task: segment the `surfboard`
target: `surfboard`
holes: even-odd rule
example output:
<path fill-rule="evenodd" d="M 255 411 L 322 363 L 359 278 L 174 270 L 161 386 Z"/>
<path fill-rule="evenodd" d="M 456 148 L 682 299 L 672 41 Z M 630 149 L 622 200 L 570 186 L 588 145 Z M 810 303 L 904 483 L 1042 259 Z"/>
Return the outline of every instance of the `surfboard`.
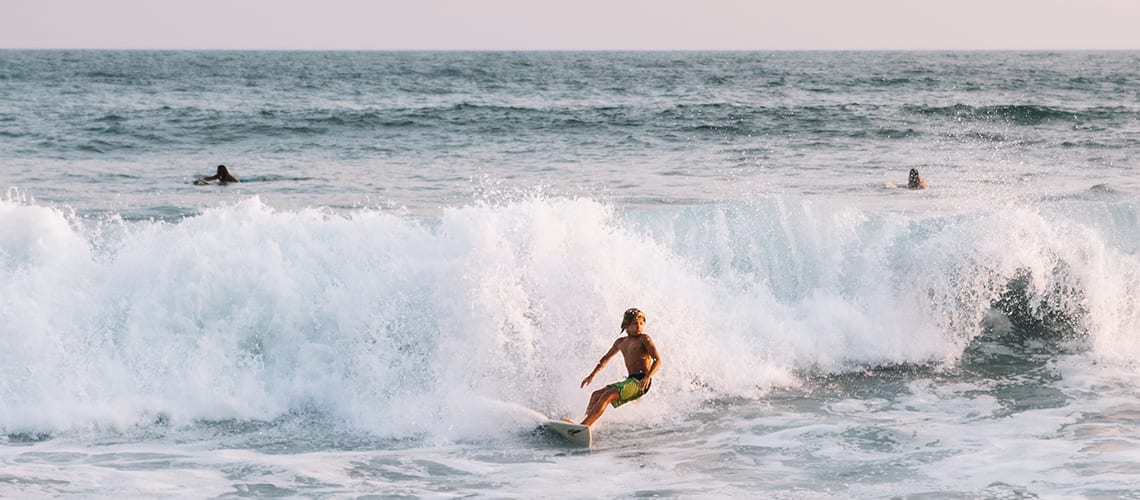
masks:
<path fill-rule="evenodd" d="M 542 424 L 542 427 L 565 440 L 570 444 L 579 447 L 590 447 L 592 441 L 590 427 L 556 420 L 548 420 Z"/>

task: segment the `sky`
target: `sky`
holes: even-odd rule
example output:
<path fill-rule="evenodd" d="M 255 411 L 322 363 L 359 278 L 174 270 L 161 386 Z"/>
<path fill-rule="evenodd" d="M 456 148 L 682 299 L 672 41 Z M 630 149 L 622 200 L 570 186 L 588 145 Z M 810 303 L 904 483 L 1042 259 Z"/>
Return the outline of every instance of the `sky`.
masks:
<path fill-rule="evenodd" d="M 334 50 L 1010 50 L 1140 49 L 1140 0 L 526 0 L 0 0 L 0 48 Z"/>

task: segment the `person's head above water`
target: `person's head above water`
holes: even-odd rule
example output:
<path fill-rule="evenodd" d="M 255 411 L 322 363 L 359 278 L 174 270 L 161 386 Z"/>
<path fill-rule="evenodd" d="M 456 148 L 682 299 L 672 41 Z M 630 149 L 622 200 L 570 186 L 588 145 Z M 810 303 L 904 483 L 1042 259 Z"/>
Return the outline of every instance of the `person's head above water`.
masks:
<path fill-rule="evenodd" d="M 919 173 L 916 168 L 911 168 L 909 172 L 907 188 L 912 189 L 923 189 L 927 188 L 927 184 L 921 177 Z"/>
<path fill-rule="evenodd" d="M 633 323 L 640 317 L 644 322 L 645 317 L 642 311 L 636 308 L 631 308 L 625 311 L 621 325 L 621 330 L 624 332 L 629 325 Z"/>
<path fill-rule="evenodd" d="M 214 177 L 218 180 L 222 182 L 241 182 L 236 177 L 232 176 L 225 165 L 217 165 L 217 171 Z"/>

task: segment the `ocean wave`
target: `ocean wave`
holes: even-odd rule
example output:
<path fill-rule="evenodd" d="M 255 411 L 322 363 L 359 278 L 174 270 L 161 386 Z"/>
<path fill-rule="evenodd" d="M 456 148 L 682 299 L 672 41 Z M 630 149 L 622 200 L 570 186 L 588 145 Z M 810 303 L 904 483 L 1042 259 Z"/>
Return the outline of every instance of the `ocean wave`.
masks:
<path fill-rule="evenodd" d="M 943 116 L 959 120 L 1009 123 L 1017 125 L 1037 125 L 1053 121 L 1068 122 L 1085 122 L 1128 117 L 1136 113 L 1122 107 L 1097 107 L 1078 110 L 1072 110 L 1040 105 L 1003 105 L 975 106 L 963 104 L 956 104 L 949 106 L 920 106 L 910 105 L 904 106 L 904 110 L 913 113 L 923 115 Z"/>
<path fill-rule="evenodd" d="M 1081 212 L 1062 199 L 1054 209 L 1005 208 L 972 214 L 930 217 L 885 216 L 799 198 L 765 197 L 743 203 L 619 211 L 590 199 L 536 198 L 451 208 L 434 217 L 409 217 L 377 212 L 275 211 L 255 198 L 183 218 L 178 222 L 79 218 L 57 209 L 14 200 L 0 201 L 0 334 L 7 347 L 0 355 L 0 431 L 34 433 L 94 425 L 115 428 L 161 413 L 175 425 L 200 420 L 271 420 L 299 408 L 315 408 L 351 425 L 391 437 L 438 432 L 476 405 L 471 396 L 512 401 L 553 415 L 578 411 L 582 401 L 576 383 L 615 337 L 621 310 L 642 307 L 667 364 L 654 387 L 675 400 L 745 396 L 793 381 L 798 373 L 841 374 L 876 366 L 956 364 L 984 334 L 996 310 L 1024 339 L 1061 339 L 1104 359 L 1131 359 L 1140 353 L 1133 334 L 1140 325 L 1140 308 L 1130 291 L 1140 285 L 1138 206 L 1127 202 L 1100 202 Z"/>
<path fill-rule="evenodd" d="M 107 113 L 91 120 L 96 125 L 84 128 L 81 132 L 100 135 L 100 141 L 119 135 L 133 147 L 153 148 L 184 141 L 205 139 L 210 144 L 221 144 L 258 138 L 274 138 L 330 136 L 346 132 L 374 132 L 397 133 L 414 130 L 440 130 L 465 128 L 474 133 L 524 133 L 538 130 L 611 135 L 615 129 L 627 130 L 712 132 L 743 136 L 778 131 L 803 133 L 831 131 L 838 135 L 865 136 L 872 119 L 865 113 L 874 107 L 854 105 L 778 107 L 748 106 L 727 103 L 685 104 L 659 109 L 607 105 L 568 107 L 534 107 L 469 103 L 454 103 L 430 107 L 344 109 L 338 108 L 287 109 L 259 109 L 236 113 L 193 107 L 173 109 L 166 107 Z M 912 128 L 878 133 L 882 137 L 912 137 L 920 133 Z M 147 145 L 147 137 L 155 138 L 156 143 Z"/>

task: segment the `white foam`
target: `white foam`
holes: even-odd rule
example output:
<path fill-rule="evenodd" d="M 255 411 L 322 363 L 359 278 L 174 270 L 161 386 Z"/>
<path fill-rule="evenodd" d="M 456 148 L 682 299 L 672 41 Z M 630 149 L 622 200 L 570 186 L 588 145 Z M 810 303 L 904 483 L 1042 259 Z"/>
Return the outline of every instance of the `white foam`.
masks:
<path fill-rule="evenodd" d="M 1140 264 L 1119 239 L 1100 236 L 1110 230 L 1138 232 L 1136 227 L 1115 226 L 1118 216 L 1089 221 L 1028 209 L 922 218 L 864 213 L 852 208 L 776 196 L 751 203 L 619 212 L 589 199 L 535 198 L 446 209 L 439 217 L 419 218 L 374 211 L 334 214 L 320 210 L 278 211 L 253 198 L 175 223 L 78 220 L 66 212 L 12 200 L 0 202 L 1 338 L 9 348 L 0 355 L 0 429 L 12 431 L 129 427 L 161 417 L 177 425 L 203 419 L 271 419 L 296 409 L 317 408 L 352 427 L 391 437 L 434 435 L 449 440 L 477 437 L 528 421 L 493 402 L 516 404 L 553 418 L 581 416 L 590 391 L 625 374 L 616 358 L 588 389 L 577 385 L 619 334 L 620 313 L 630 306 L 642 308 L 665 363 L 648 398 L 603 417 L 621 423 L 698 407 L 711 397 L 757 397 L 772 387 L 795 385 L 797 372 L 842 372 L 870 364 L 955 361 L 980 330 L 994 300 L 1017 273 L 1031 277 L 1029 299 L 1045 301 L 1078 319 L 1098 356 L 1125 358 L 1139 347 L 1133 339 L 1140 313 L 1128 291 L 1140 283 Z"/>

